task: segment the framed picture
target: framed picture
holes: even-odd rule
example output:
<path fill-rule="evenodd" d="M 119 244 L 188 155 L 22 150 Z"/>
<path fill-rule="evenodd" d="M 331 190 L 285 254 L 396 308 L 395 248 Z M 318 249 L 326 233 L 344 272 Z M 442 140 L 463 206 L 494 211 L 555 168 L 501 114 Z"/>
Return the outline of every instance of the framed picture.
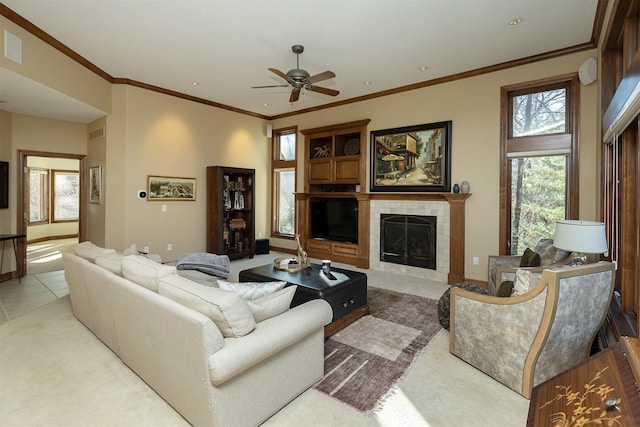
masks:
<path fill-rule="evenodd" d="M 372 192 L 451 192 L 451 141 L 452 121 L 441 122 L 375 131 L 371 131 L 371 173 L 370 186 Z"/>
<path fill-rule="evenodd" d="M 97 204 L 103 204 L 102 191 L 102 177 L 101 166 L 95 166 L 89 168 L 89 199 L 90 203 Z"/>
<path fill-rule="evenodd" d="M 161 176 L 152 176 L 148 176 L 147 200 L 152 201 L 196 201 L 196 178 L 171 177 Z"/>

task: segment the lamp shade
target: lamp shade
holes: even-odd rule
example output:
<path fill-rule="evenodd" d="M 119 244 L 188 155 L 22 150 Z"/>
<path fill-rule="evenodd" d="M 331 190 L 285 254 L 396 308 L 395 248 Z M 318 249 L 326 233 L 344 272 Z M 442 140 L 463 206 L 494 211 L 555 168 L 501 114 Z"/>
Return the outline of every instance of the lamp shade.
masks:
<path fill-rule="evenodd" d="M 605 224 L 601 222 L 586 221 L 578 220 L 560 220 L 556 222 L 555 235 L 553 245 L 558 248 L 571 252 L 588 253 L 604 253 L 608 251 L 607 243 L 605 233 Z"/>

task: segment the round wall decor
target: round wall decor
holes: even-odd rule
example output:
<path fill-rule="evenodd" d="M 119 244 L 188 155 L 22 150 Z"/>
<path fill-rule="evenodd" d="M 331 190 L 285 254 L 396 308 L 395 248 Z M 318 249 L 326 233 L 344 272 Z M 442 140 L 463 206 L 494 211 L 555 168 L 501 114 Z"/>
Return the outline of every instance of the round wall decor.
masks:
<path fill-rule="evenodd" d="M 347 141 L 344 148 L 344 154 L 347 155 L 354 155 L 359 153 L 360 147 L 360 142 L 358 138 L 352 138 Z"/>

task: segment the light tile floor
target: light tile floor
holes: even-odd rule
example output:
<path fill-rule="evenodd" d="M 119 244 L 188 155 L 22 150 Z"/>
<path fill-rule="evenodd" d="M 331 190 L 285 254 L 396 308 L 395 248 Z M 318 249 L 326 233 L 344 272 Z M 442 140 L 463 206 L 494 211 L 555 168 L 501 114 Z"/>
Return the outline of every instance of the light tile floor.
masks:
<path fill-rule="evenodd" d="M 22 277 L 20 283 L 17 278 L 0 283 L 0 324 L 7 322 L 66 295 L 69 293 L 63 270 L 32 274 Z"/>

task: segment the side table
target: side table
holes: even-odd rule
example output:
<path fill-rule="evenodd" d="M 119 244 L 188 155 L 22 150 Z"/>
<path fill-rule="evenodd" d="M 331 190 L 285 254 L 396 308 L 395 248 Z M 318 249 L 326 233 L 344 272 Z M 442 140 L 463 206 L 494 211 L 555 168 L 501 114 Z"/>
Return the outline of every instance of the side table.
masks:
<path fill-rule="evenodd" d="M 26 238 L 26 234 L 0 234 L 0 241 L 2 241 L 2 254 L 0 260 L 0 275 L 2 272 L 2 268 L 4 260 L 5 244 L 7 240 L 11 240 L 13 244 L 14 255 L 16 263 L 18 265 L 18 254 L 17 250 L 16 241 L 21 238 Z M 21 281 L 20 268 L 17 266 L 17 273 L 20 284 Z"/>
<path fill-rule="evenodd" d="M 640 340 L 623 336 L 619 343 L 592 356 L 585 361 L 533 388 L 526 427 L 560 425 L 568 425 L 563 422 L 576 417 L 577 425 L 595 425 L 636 426 L 640 425 L 640 394 L 636 385 L 640 379 L 639 363 L 640 349 Z"/>

